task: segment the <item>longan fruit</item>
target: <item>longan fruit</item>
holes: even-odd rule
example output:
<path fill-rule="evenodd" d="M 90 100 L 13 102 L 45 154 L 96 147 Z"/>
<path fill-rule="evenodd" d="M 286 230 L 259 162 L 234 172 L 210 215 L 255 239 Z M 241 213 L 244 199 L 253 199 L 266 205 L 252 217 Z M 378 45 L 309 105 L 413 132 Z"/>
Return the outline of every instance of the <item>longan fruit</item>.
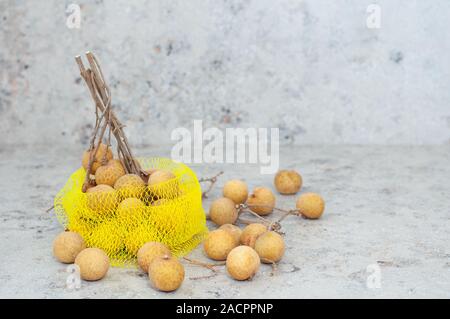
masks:
<path fill-rule="evenodd" d="M 283 257 L 285 250 L 285 245 L 283 237 L 277 233 L 273 231 L 267 231 L 259 236 L 256 240 L 254 249 L 258 254 L 260 258 L 263 263 L 275 263 L 279 261 Z"/>
<path fill-rule="evenodd" d="M 108 161 L 107 165 L 112 165 L 116 167 L 124 172 L 125 175 L 126 173 L 125 169 L 124 167 L 121 161 L 122 160 L 116 159 L 112 159 Z"/>
<path fill-rule="evenodd" d="M 149 176 L 158 170 L 159 169 L 153 168 L 151 168 L 144 171 L 149 175 Z"/>
<path fill-rule="evenodd" d="M 155 185 L 157 184 L 166 182 L 172 179 L 176 178 L 176 176 L 170 171 L 161 169 L 157 169 L 152 171 L 150 170 L 148 171 L 152 173 L 150 173 L 148 185 Z"/>
<path fill-rule="evenodd" d="M 302 216 L 309 219 L 317 219 L 321 217 L 323 213 L 325 206 L 325 202 L 319 194 L 315 193 L 304 193 L 297 199 L 296 203 L 296 207 L 299 211 Z"/>
<path fill-rule="evenodd" d="M 175 175 L 171 172 L 167 170 L 158 169 L 150 174 L 148 181 L 148 189 L 152 195 L 156 198 L 173 198 L 178 196 L 179 191 L 178 182 Z"/>
<path fill-rule="evenodd" d="M 87 204 L 88 208 L 89 208 L 95 212 L 104 214 L 107 213 L 113 213 L 117 206 L 118 202 L 118 195 L 116 191 L 111 186 L 107 185 L 97 185 L 97 186 L 90 188 L 86 191 L 87 199 Z"/>
<path fill-rule="evenodd" d="M 118 191 L 120 196 L 122 199 L 129 198 L 137 198 L 142 199 L 145 189 L 145 184 L 141 177 L 135 174 L 126 174 L 117 179 L 114 185 L 114 189 Z"/>
<path fill-rule="evenodd" d="M 143 201 L 137 198 L 125 198 L 118 206 L 116 212 L 116 218 L 123 223 L 127 223 L 127 224 L 140 222 L 139 220 L 145 212 L 146 206 Z"/>
<path fill-rule="evenodd" d="M 235 223 L 238 217 L 238 213 L 235 204 L 231 199 L 224 197 L 217 199 L 211 204 L 209 212 L 209 216 L 212 222 L 219 226 L 226 224 L 231 224 Z"/>
<path fill-rule="evenodd" d="M 214 260 L 223 261 L 221 260 L 226 260 L 228 254 L 235 246 L 236 248 L 236 243 L 234 237 L 230 233 L 226 231 L 221 229 L 216 229 L 218 230 L 210 231 L 203 243 L 203 247 L 205 252 L 208 257 Z"/>
<path fill-rule="evenodd" d="M 242 231 L 238 226 L 230 224 L 225 224 L 221 226 L 218 228 L 226 231 L 232 235 L 235 241 L 235 246 L 238 246 L 240 243 L 240 237 L 242 233 Z"/>
<path fill-rule="evenodd" d="M 70 231 L 66 231 L 68 232 L 63 232 L 58 235 L 54 240 L 53 245 L 53 253 L 57 260 L 63 263 L 73 263 L 76 257 L 82 250 L 86 248 L 85 242 L 82 237 L 78 233 Z"/>
<path fill-rule="evenodd" d="M 247 202 L 251 210 L 259 215 L 264 216 L 272 213 L 274 206 L 275 208 L 275 203 L 276 199 L 274 195 L 270 189 L 265 187 L 257 187 L 253 189 L 253 193 L 248 197 Z"/>
<path fill-rule="evenodd" d="M 296 194 L 300 189 L 302 185 L 302 179 L 301 175 L 294 170 L 281 170 L 277 172 L 274 178 L 275 187 L 279 193 L 288 195 L 291 194 Z"/>
<path fill-rule="evenodd" d="M 112 159 L 113 159 L 113 154 L 111 148 L 105 144 L 101 143 L 99 147 L 93 162 L 91 166 L 91 173 L 95 175 L 96 171 L 102 164 L 106 152 L 106 160 L 108 161 Z M 85 170 L 87 170 L 91 152 L 93 152 L 93 150 L 91 151 L 86 151 L 83 153 L 82 160 L 82 165 Z"/>
<path fill-rule="evenodd" d="M 258 255 L 254 249 L 250 247 L 246 246 L 238 246 L 229 252 L 226 262 L 226 268 L 231 277 L 237 280 L 244 280 L 251 279 L 255 275 L 258 270 L 260 266 L 260 259 Z"/>
<path fill-rule="evenodd" d="M 240 204 L 244 203 L 247 199 L 248 195 L 248 188 L 246 183 L 240 180 L 231 180 L 227 182 L 226 182 L 223 188 L 223 196 L 230 199 L 236 204 Z"/>
<path fill-rule="evenodd" d="M 169 200 L 165 199 L 159 199 L 155 201 L 154 201 L 149 205 L 152 206 L 159 206 L 164 205 L 169 203 Z"/>
<path fill-rule="evenodd" d="M 120 165 L 116 162 L 115 161 L 117 160 L 109 160 L 111 161 L 107 164 L 99 167 L 98 168 L 95 173 L 95 180 L 97 184 L 104 184 L 113 187 L 116 181 L 122 176 L 126 173 L 121 164 Z"/>
<path fill-rule="evenodd" d="M 110 262 L 109 258 L 103 250 L 96 248 L 86 248 L 78 254 L 75 260 L 75 264 L 79 266 L 80 270 L 80 275 L 82 279 L 89 281 L 94 281 L 102 279 L 108 271 L 110 266 Z"/>
<path fill-rule="evenodd" d="M 157 257 L 149 264 L 148 271 L 149 279 L 152 285 L 157 289 L 161 291 L 168 292 L 178 289 L 181 285 L 184 279 L 185 273 L 184 268 L 177 258 L 166 255 L 162 257 Z"/>
<path fill-rule="evenodd" d="M 149 266 L 153 260 L 157 257 L 167 256 L 171 256 L 171 252 L 169 248 L 165 245 L 161 243 L 157 242 L 147 242 L 138 250 L 137 257 L 138 264 L 142 270 L 147 274 Z"/>
<path fill-rule="evenodd" d="M 240 243 L 243 245 L 249 246 L 253 248 L 254 248 L 256 240 L 259 236 L 267 231 L 267 227 L 265 225 L 258 223 L 254 223 L 248 225 L 244 228 L 240 237 Z"/>

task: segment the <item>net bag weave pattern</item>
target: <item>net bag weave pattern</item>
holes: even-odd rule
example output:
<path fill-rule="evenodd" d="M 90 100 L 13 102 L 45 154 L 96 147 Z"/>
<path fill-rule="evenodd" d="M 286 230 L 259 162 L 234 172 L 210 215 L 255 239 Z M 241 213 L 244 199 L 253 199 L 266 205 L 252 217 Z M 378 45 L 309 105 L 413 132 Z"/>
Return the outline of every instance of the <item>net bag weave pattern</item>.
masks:
<path fill-rule="evenodd" d="M 206 220 L 202 205 L 202 195 L 200 185 L 194 172 L 186 165 L 164 158 L 142 158 L 138 160 L 143 170 L 154 169 L 163 169 L 172 172 L 176 177 L 165 182 L 149 186 L 129 186 L 107 192 L 91 193 L 82 193 L 82 187 L 86 173 L 83 167 L 73 173 L 54 199 L 55 212 L 59 221 L 66 229 L 79 233 L 84 239 L 88 247 L 95 247 L 103 249 L 110 256 L 112 266 L 126 267 L 136 265 L 136 254 L 140 247 L 148 241 L 154 241 L 166 244 L 175 256 L 181 256 L 189 252 L 201 242 L 207 233 Z"/>

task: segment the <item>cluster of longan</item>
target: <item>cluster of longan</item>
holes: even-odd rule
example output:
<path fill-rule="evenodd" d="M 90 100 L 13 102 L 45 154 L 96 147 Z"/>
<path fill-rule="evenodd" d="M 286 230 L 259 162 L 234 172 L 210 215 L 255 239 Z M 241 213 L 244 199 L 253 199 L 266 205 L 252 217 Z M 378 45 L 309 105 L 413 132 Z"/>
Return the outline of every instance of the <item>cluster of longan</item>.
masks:
<path fill-rule="evenodd" d="M 69 264 L 74 263 L 79 266 L 81 278 L 88 281 L 93 281 L 101 279 L 106 275 L 110 266 L 109 258 L 103 250 L 96 248 L 87 248 L 84 240 L 81 235 L 75 232 L 68 231 L 60 234 L 56 237 L 53 243 L 53 253 L 57 260 L 63 263 L 67 263 Z"/>
<path fill-rule="evenodd" d="M 176 176 L 170 171 L 159 169 L 152 169 L 145 172 L 149 175 L 147 183 L 139 176 L 135 174 L 127 174 L 120 160 L 114 159 L 111 148 L 101 143 L 91 166 L 91 183 L 86 192 L 87 206 L 94 214 L 100 217 L 108 217 L 109 222 L 103 222 L 89 232 L 88 237 L 84 239 L 75 229 L 71 229 L 69 220 L 69 230 L 58 235 L 53 244 L 53 252 L 58 261 L 65 263 L 74 263 L 79 266 L 81 278 L 88 281 L 99 280 L 105 276 L 110 266 L 110 261 L 107 254 L 112 252 L 109 246 L 123 247 L 117 243 L 103 239 L 95 241 L 96 233 L 100 237 L 117 233 L 116 226 L 123 224 L 128 226 L 127 231 L 120 236 L 127 251 L 133 255 L 137 255 L 139 265 L 144 271 L 149 273 L 149 278 L 156 288 L 165 291 L 170 291 L 178 288 L 184 277 L 184 269 L 178 259 L 171 256 L 169 249 L 161 243 L 147 242 L 135 235 L 139 230 L 132 232 L 133 226 L 137 226 L 143 219 L 143 213 L 147 205 L 158 206 L 165 200 L 172 199 L 179 194 Z M 87 151 L 83 154 L 82 165 L 87 171 L 91 152 Z M 165 281 L 164 280 L 167 269 L 173 269 L 176 273 L 171 273 L 169 278 Z M 86 240 L 97 243 L 96 247 L 86 248 Z M 111 221 L 118 220 L 118 224 Z M 155 263 L 151 262 L 155 259 Z"/>
<path fill-rule="evenodd" d="M 129 228 L 140 225 L 146 218 L 146 206 L 157 206 L 166 200 L 173 199 L 179 195 L 179 187 L 177 178 L 171 171 L 160 169 L 151 169 L 144 172 L 148 175 L 144 179 L 136 174 L 127 174 L 120 160 L 114 158 L 110 147 L 101 143 L 91 166 L 89 187 L 86 192 L 86 206 L 93 213 L 89 217 L 99 217 L 104 220 L 108 219 L 108 223 L 102 223 L 97 231 L 92 231 L 89 241 L 95 241 L 96 235 L 103 238 L 105 233 L 111 233 L 104 228 L 122 225 L 128 229 L 129 236 L 119 239 L 124 241 L 125 248 L 132 255 L 136 255 L 137 251 L 143 243 L 142 240 L 137 240 Z M 106 246 L 98 246 L 111 254 L 110 249 L 121 246 L 112 240 L 108 242 L 99 238 Z M 90 150 L 83 153 L 82 165 L 87 171 L 90 155 Z M 76 227 L 72 228 L 69 220 L 69 230 L 77 231 Z"/>
<path fill-rule="evenodd" d="M 236 225 L 243 208 L 247 208 L 259 216 L 270 215 L 275 208 L 276 197 L 268 187 L 256 187 L 249 196 L 247 184 L 239 180 L 231 180 L 224 185 L 222 198 L 215 200 L 210 207 L 209 217 L 219 228 L 209 232 L 203 243 L 204 252 L 211 259 L 225 262 L 226 268 L 231 277 L 237 280 L 251 279 L 258 271 L 261 263 L 275 264 L 281 260 L 285 251 L 285 243 L 283 237 L 267 223 L 250 223 L 243 230 Z M 137 261 L 141 270 L 147 273 L 153 287 L 166 292 L 178 289 L 184 280 L 185 272 L 182 263 L 174 256 L 166 245 L 158 242 L 147 242 L 132 248 L 133 252 L 137 254 Z M 53 245 L 53 251 L 56 258 L 63 263 L 74 263 L 79 266 L 81 279 L 91 281 L 102 279 L 108 271 L 110 264 L 109 256 L 100 248 L 87 248 L 82 236 L 72 231 L 66 231 L 57 236 Z M 122 199 L 114 213 L 120 216 L 128 216 L 147 203 L 137 198 L 141 195 L 137 190 L 141 187 L 148 187 L 138 175 L 139 181 L 135 178 L 131 178 L 134 182 L 120 182 L 127 174 L 114 174 L 114 178 L 97 177 L 97 173 L 108 170 L 104 166 L 119 164 L 111 156 L 108 163 L 95 167 L 95 180 L 111 184 L 99 184 L 89 189 L 111 187 L 110 193 L 114 192 L 116 197 Z M 296 203 L 296 213 L 307 218 L 320 218 L 324 209 L 324 202 L 319 194 L 307 193 L 300 196 Z M 302 186 L 302 177 L 294 171 L 279 171 L 275 177 L 275 186 L 280 194 L 296 194 Z M 158 172 L 164 172 L 157 180 L 166 181 L 175 177 L 164 171 L 152 170 L 148 185 L 151 185 L 151 177 Z M 91 199 L 91 209 L 100 212 L 105 211 L 92 203 L 96 201 Z M 98 198 L 98 206 L 105 205 Z M 94 191 L 101 194 L 106 191 Z M 137 197 L 128 196 L 131 194 Z"/>
<path fill-rule="evenodd" d="M 247 183 L 240 180 L 230 180 L 223 186 L 223 197 L 217 199 L 211 204 L 208 218 L 220 228 L 210 232 L 204 242 L 203 247 L 206 255 L 213 260 L 226 261 L 226 268 L 231 277 L 237 280 L 246 280 L 252 278 L 258 270 L 261 262 L 275 264 L 281 260 L 285 251 L 285 245 L 283 237 L 272 226 L 274 224 L 262 217 L 271 214 L 276 208 L 276 197 L 268 187 L 256 187 L 249 196 Z M 305 218 L 314 219 L 320 218 L 324 210 L 324 202 L 321 196 L 315 193 L 304 193 L 296 200 L 296 209 L 286 213 L 294 213 Z M 279 193 L 285 195 L 298 193 L 302 185 L 302 176 L 293 170 L 281 170 L 275 176 L 274 181 L 275 187 Z M 249 209 L 266 223 L 250 223 L 242 231 L 237 225 L 240 215 L 245 209 Z"/>
<path fill-rule="evenodd" d="M 110 262 L 109 258 L 105 252 L 98 248 L 87 248 L 83 239 L 78 233 L 68 231 L 60 234 L 55 238 L 53 245 L 53 252 L 58 261 L 65 263 L 74 263 L 79 267 L 81 279 L 88 281 L 94 281 L 102 279 L 108 271 L 110 266 Z M 177 258 L 173 257 L 169 249 L 166 245 L 156 242 L 146 242 L 139 250 L 137 254 L 137 259 L 139 266 L 148 276 L 153 287 L 162 291 L 171 291 L 175 290 L 180 286 L 184 279 L 184 268 Z"/>
<path fill-rule="evenodd" d="M 152 169 L 145 171 L 148 176 L 147 184 L 138 174 L 127 174 L 120 160 L 114 158 L 110 147 L 102 143 L 99 147 L 91 165 L 91 170 L 89 174 L 93 177 L 87 190 L 88 198 L 87 204 L 89 208 L 96 212 L 110 212 L 115 210 L 125 199 L 132 198 L 143 200 L 142 204 L 149 201 L 152 202 L 164 197 L 170 196 L 175 192 L 170 189 L 174 185 L 169 185 L 167 182 L 176 178 L 172 172 L 160 169 Z M 87 170 L 90 156 L 92 151 L 85 151 L 82 158 L 82 166 Z M 166 189 L 157 186 L 162 183 L 166 183 Z"/>

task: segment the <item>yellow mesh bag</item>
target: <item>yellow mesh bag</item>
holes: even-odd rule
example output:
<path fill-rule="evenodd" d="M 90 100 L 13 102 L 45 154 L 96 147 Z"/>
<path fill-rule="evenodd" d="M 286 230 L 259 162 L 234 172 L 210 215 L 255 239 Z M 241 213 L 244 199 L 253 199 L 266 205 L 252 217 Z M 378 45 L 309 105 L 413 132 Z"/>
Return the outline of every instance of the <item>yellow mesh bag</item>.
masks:
<path fill-rule="evenodd" d="M 88 247 L 97 247 L 102 249 L 109 255 L 113 266 L 135 266 L 137 250 L 145 243 L 149 241 L 156 241 L 166 244 L 175 256 L 181 256 L 189 252 L 199 244 L 207 233 L 206 220 L 201 201 L 201 188 L 194 172 L 186 165 L 164 158 L 145 158 L 138 160 L 144 170 L 153 169 L 164 169 L 173 173 L 175 177 L 165 182 L 150 186 L 142 185 L 129 186 L 119 190 L 97 193 L 83 193 L 82 188 L 85 178 L 85 171 L 83 167 L 74 172 L 55 198 L 54 202 L 56 215 L 59 221 L 65 228 L 79 233 L 85 240 Z"/>

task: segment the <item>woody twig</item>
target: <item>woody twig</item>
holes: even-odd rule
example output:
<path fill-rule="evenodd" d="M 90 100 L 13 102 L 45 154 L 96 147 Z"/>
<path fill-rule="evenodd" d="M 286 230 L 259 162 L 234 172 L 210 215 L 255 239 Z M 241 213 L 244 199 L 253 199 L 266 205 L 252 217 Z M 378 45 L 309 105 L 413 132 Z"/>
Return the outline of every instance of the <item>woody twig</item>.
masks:
<path fill-rule="evenodd" d="M 109 87 L 106 83 L 98 61 L 92 52 L 87 52 L 86 57 L 89 64 L 89 69 L 84 66 L 81 56 L 76 56 L 75 59 L 80 71 L 80 75 L 86 83 L 92 98 L 95 104 L 95 108 L 96 120 L 89 147 L 90 154 L 85 181 L 83 185 L 83 192 L 85 192 L 91 182 L 90 178 L 90 174 L 95 157 L 101 143 L 108 128 L 107 147 L 111 147 L 111 133 L 115 138 L 117 143 L 118 157 L 122 163 L 126 172 L 130 174 L 135 174 L 141 176 L 144 180 L 148 177 L 148 173 L 143 170 L 134 158 L 126 136 L 123 130 L 123 126 L 117 118 L 112 109 L 111 104 L 111 95 Z"/>

